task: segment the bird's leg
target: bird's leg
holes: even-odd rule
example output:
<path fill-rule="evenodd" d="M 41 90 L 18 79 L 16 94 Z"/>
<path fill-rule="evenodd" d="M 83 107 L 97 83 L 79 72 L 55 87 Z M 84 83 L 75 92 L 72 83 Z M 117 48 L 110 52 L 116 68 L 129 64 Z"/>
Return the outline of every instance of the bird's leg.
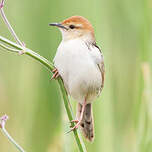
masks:
<path fill-rule="evenodd" d="M 72 128 L 71 129 L 72 132 L 73 130 L 78 128 L 82 120 L 84 111 L 85 110 L 86 102 L 86 98 L 84 102 L 85 103 L 83 103 L 81 112 L 80 117 L 80 119 L 78 120 L 73 120 L 70 122 L 75 122 L 77 124 Z"/>
<path fill-rule="evenodd" d="M 59 77 L 59 73 L 57 69 L 55 68 L 51 71 L 54 73 L 52 77 L 51 76 L 51 81 L 53 79 L 57 79 Z"/>

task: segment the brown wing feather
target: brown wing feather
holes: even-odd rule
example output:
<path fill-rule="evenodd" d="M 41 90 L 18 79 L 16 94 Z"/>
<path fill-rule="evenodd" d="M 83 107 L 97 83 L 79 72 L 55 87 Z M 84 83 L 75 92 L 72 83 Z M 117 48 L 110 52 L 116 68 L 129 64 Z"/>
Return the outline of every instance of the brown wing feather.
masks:
<path fill-rule="evenodd" d="M 101 64 L 98 64 L 99 69 L 100 69 L 102 80 L 101 90 L 104 86 L 105 74 L 104 66 L 104 62 L 101 62 Z"/>
<path fill-rule="evenodd" d="M 105 75 L 105 70 L 104 61 L 103 61 L 99 64 L 98 65 L 99 69 L 101 73 L 102 81 L 101 89 L 103 89 L 104 85 Z M 102 57 L 103 57 L 101 50 L 97 45 L 98 44 L 94 43 L 93 44 L 94 47 L 95 45 L 96 49 L 97 47 L 100 52 Z"/>

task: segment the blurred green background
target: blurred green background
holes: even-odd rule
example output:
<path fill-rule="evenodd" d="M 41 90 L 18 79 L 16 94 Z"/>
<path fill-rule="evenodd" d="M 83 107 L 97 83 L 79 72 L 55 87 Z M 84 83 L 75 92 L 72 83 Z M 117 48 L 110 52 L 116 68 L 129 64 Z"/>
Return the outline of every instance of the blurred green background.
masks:
<path fill-rule="evenodd" d="M 27 47 L 37 52 L 52 61 L 58 46 L 61 40 L 61 33 L 55 28 L 48 27 L 48 23 L 53 22 L 58 22 L 73 15 L 80 15 L 86 17 L 94 26 L 97 43 L 101 48 L 104 54 L 106 73 L 105 87 L 100 97 L 94 103 L 95 137 L 95 141 L 92 143 L 85 142 L 88 152 L 152 152 L 152 80 L 152 20 L 151 16 L 152 10 L 152 1 L 148 0 L 117 0 L 113 1 L 107 0 L 95 0 L 91 1 L 85 0 L 69 1 L 71 0 L 64 1 L 58 0 L 54 1 L 50 0 L 12 0 L 7 0 L 6 5 L 4 9 L 9 20 L 17 34 Z M 77 146 L 72 133 L 65 136 L 65 132 L 69 130 L 69 124 L 57 84 L 55 81 L 50 81 L 51 75 L 43 66 L 26 56 L 20 56 L 12 53 L 4 52 L 1 48 L 0 53 L 0 116 L 6 113 L 10 118 L 6 125 L 7 129 L 10 133 L 24 148 L 28 152 L 78 152 Z M 17 151 L 0 132 L 0 152 L 15 152 Z M 3 22 L 0 17 L 0 35 L 14 41 Z M 76 102 L 72 102 L 74 109 Z"/>

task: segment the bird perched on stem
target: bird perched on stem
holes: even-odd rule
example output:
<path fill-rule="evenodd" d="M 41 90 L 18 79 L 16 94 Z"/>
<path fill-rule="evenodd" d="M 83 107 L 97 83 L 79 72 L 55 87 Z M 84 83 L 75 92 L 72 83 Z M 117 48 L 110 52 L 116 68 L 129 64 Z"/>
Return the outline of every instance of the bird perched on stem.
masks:
<path fill-rule="evenodd" d="M 73 97 L 78 103 L 76 118 L 77 119 L 72 121 L 76 123 L 76 124 L 71 130 L 77 129 L 80 126 L 82 130 L 83 134 L 89 141 L 93 141 L 94 137 L 94 123 L 92 109 L 92 103 L 95 99 L 101 92 L 104 85 L 104 61 L 102 53 L 98 46 L 97 47 L 93 28 L 88 20 L 83 17 L 79 16 L 73 16 L 60 23 L 53 23 L 49 24 L 49 25 L 58 27 L 62 34 L 62 40 L 58 48 L 54 59 L 54 63 L 55 69 L 53 70 L 54 74 L 52 79 L 61 76 L 63 80 L 66 89 L 69 95 Z"/>

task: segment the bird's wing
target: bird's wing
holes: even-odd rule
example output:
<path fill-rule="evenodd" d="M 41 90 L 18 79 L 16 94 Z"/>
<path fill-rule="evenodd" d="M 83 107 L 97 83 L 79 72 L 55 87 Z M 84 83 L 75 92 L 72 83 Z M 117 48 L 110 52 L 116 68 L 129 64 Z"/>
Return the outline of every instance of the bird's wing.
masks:
<path fill-rule="evenodd" d="M 90 53 L 94 61 L 97 65 L 101 73 L 102 79 L 102 84 L 101 89 L 102 89 L 104 85 L 105 75 L 105 71 L 104 60 L 103 55 L 101 49 L 95 44 L 97 43 L 93 43 L 91 47 L 90 45 Z"/>

